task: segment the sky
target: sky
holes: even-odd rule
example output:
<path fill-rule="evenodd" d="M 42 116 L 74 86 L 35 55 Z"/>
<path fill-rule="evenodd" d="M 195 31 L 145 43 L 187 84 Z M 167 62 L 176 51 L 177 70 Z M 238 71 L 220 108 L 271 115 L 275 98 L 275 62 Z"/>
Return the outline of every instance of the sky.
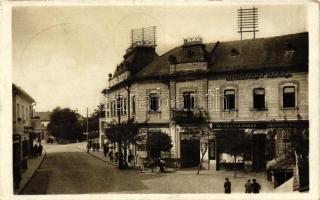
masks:
<path fill-rule="evenodd" d="M 186 6 L 121 6 L 51 7 L 14 7 L 12 13 L 13 68 L 13 82 L 29 93 L 36 101 L 35 111 L 50 111 L 56 107 L 68 107 L 77 111 L 85 117 L 87 106 L 90 114 L 99 103 L 105 101 L 101 93 L 102 89 L 107 87 L 108 74 L 114 72 L 116 65 L 122 61 L 125 51 L 130 45 L 130 30 L 134 28 L 157 26 L 157 43 L 156 52 L 160 55 L 177 46 L 182 45 L 184 37 L 201 36 L 205 43 L 220 41 L 240 40 L 240 36 L 237 32 L 237 10 L 240 5 Z M 268 37 L 308 31 L 306 20 L 307 9 L 302 5 L 258 5 L 259 15 L 259 31 L 256 35 L 257 38 Z M 253 5 L 241 5 L 242 9 Z M 244 37 L 250 38 L 251 34 Z"/>

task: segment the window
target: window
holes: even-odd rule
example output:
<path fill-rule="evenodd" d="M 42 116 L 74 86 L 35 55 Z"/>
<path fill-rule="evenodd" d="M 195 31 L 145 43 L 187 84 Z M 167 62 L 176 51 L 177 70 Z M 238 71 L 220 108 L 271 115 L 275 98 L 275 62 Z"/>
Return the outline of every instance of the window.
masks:
<path fill-rule="evenodd" d="M 263 88 L 255 88 L 253 92 L 253 105 L 254 109 L 260 110 L 265 109 L 265 89 Z"/>
<path fill-rule="evenodd" d="M 235 108 L 235 90 L 233 89 L 229 90 L 225 90 L 224 93 L 224 110 L 234 110 Z"/>
<path fill-rule="evenodd" d="M 194 108 L 194 93 L 192 92 L 184 92 L 183 95 L 183 109 L 186 110 L 193 110 Z"/>
<path fill-rule="evenodd" d="M 21 105 L 17 104 L 17 119 L 21 118 L 20 117 L 20 106 Z M 19 120 L 18 119 L 18 121 L 19 121 Z"/>
<path fill-rule="evenodd" d="M 136 105 L 135 100 L 135 96 L 132 96 L 132 113 L 135 114 L 136 110 L 136 106 L 135 103 Z"/>
<path fill-rule="evenodd" d="M 28 121 L 29 114 L 28 111 L 28 107 L 26 107 L 26 121 Z"/>
<path fill-rule="evenodd" d="M 110 114 L 110 109 L 109 111 L 110 104 L 108 102 L 106 105 L 106 117 L 108 118 Z"/>
<path fill-rule="evenodd" d="M 31 105 L 29 108 L 29 115 L 31 119 L 33 116 L 33 110 Z"/>
<path fill-rule="evenodd" d="M 149 101 L 150 99 L 149 106 L 149 111 L 154 112 L 154 111 L 158 111 L 159 109 L 159 101 L 158 94 L 156 93 L 151 93 L 149 96 Z"/>
<path fill-rule="evenodd" d="M 24 106 L 22 106 L 21 110 L 22 108 L 22 119 L 24 123 L 25 120 L 25 115 L 24 110 Z"/>
<path fill-rule="evenodd" d="M 295 87 L 293 86 L 288 86 L 283 88 L 283 107 L 286 108 L 291 108 L 295 107 L 296 103 L 295 100 L 296 102 L 295 93 Z"/>

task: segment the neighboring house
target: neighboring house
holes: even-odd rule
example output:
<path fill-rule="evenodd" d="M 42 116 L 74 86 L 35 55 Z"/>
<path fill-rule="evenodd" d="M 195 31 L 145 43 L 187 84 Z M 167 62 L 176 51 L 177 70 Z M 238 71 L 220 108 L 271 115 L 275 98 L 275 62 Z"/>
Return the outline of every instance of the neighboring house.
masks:
<path fill-rule="evenodd" d="M 47 127 L 50 122 L 50 115 L 53 113 L 48 111 L 46 112 L 35 112 L 34 114 L 34 118 L 32 120 L 33 123 L 35 128 L 35 132 L 39 133 L 42 140 L 43 139 L 47 139 L 49 135 Z"/>
<path fill-rule="evenodd" d="M 22 159 L 27 159 L 30 153 L 30 149 L 33 147 L 33 143 L 37 136 L 34 132 L 34 128 L 32 127 L 31 120 L 33 117 L 33 107 L 35 104 L 35 100 L 25 91 L 21 88 L 14 84 L 12 86 L 12 102 L 13 120 L 12 118 L 13 124 L 13 164 L 21 164 Z"/>
<path fill-rule="evenodd" d="M 135 46 L 124 56 L 124 60 L 116 69 L 114 74 L 109 80 L 109 87 L 104 90 L 107 97 L 106 110 L 106 123 L 119 120 L 117 110 L 120 110 L 120 121 L 132 118 L 139 124 L 141 134 L 147 134 L 151 132 L 162 132 L 167 134 L 172 138 L 173 146 L 170 157 L 176 161 L 178 167 L 193 167 L 198 165 L 200 158 L 199 141 L 190 145 L 188 134 L 190 125 L 180 126 L 172 119 L 177 116 L 188 118 L 190 114 L 195 115 L 202 111 L 208 113 L 208 122 L 215 133 L 237 130 L 251 136 L 251 151 L 247 156 L 243 155 L 242 159 L 244 163 L 254 170 L 265 169 L 267 160 L 284 157 L 290 145 L 286 141 L 285 129 L 301 127 L 308 130 L 308 32 L 294 34 L 274 37 L 210 43 L 204 44 L 201 38 L 186 39 L 182 45 L 174 48 L 159 57 L 155 52 L 155 47 Z M 226 160 L 216 147 L 219 141 L 211 140 L 209 147 L 209 155 L 204 157 L 216 162 L 218 171 L 220 162 Z M 141 64 L 136 65 L 144 56 L 139 57 L 135 60 L 134 54 L 143 50 L 151 59 Z M 274 141 L 274 154 L 266 156 L 267 152 L 266 148 L 268 136 Z M 140 156 L 144 158 L 147 154 L 143 145 L 132 149 Z M 292 170 L 289 166 L 287 175 L 292 176 Z"/>

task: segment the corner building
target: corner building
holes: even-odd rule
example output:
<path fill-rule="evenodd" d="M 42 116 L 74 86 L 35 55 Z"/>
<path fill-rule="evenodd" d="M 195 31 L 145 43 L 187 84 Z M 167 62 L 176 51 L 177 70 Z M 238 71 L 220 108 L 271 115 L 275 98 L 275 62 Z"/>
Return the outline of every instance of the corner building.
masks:
<path fill-rule="evenodd" d="M 197 114 L 204 110 L 207 114 L 207 122 L 215 133 L 226 133 L 233 130 L 243 132 L 251 137 L 251 151 L 240 158 L 247 167 L 257 170 L 265 169 L 267 161 L 284 155 L 290 145 L 285 142 L 285 130 L 291 128 L 304 127 L 308 130 L 308 32 L 266 38 L 223 42 L 203 43 L 201 38 L 185 39 L 182 45 L 174 48 L 160 56 L 155 53 L 155 46 L 133 46 L 128 49 L 121 64 L 117 66 L 115 73 L 109 77 L 109 85 L 106 91 L 108 99 L 106 105 L 106 123 L 133 118 L 139 125 L 141 134 L 147 134 L 153 132 L 164 132 L 172 138 L 173 146 L 169 156 L 172 165 L 176 167 L 192 167 L 197 166 L 200 160 L 200 149 L 199 142 L 195 141 L 196 147 L 188 141 L 188 125 L 177 125 L 173 119 L 177 116 L 188 119 L 190 114 Z M 219 163 L 228 163 L 228 157 L 219 151 L 217 147 L 219 137 L 210 141 L 207 154 L 205 158 L 216 162 L 216 169 L 219 169 Z M 138 154 L 138 159 L 143 160 L 147 155 L 146 149 L 142 146 L 131 146 L 131 150 Z M 273 140 L 272 151 L 267 153 L 268 146 L 267 139 L 271 136 Z M 119 118 L 117 109 L 121 109 Z"/>

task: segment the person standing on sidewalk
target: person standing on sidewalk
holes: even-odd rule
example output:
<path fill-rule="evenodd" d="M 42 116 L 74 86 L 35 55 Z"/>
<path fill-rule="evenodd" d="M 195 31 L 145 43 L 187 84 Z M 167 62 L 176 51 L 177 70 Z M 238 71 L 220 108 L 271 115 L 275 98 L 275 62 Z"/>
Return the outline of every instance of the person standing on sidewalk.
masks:
<path fill-rule="evenodd" d="M 251 181 L 249 178 L 247 182 L 245 185 L 245 193 L 252 193 L 252 186 Z"/>
<path fill-rule="evenodd" d="M 260 184 L 256 182 L 256 179 L 253 179 L 252 188 L 252 192 L 255 193 L 259 193 L 261 188 Z"/>
<path fill-rule="evenodd" d="M 231 193 L 231 183 L 228 178 L 224 179 L 226 180 L 224 184 L 225 193 Z"/>
<path fill-rule="evenodd" d="M 15 189 L 19 189 L 20 187 L 20 183 L 22 178 L 20 168 L 20 166 L 16 164 L 14 164 L 13 167 L 13 175 L 14 185 Z"/>

